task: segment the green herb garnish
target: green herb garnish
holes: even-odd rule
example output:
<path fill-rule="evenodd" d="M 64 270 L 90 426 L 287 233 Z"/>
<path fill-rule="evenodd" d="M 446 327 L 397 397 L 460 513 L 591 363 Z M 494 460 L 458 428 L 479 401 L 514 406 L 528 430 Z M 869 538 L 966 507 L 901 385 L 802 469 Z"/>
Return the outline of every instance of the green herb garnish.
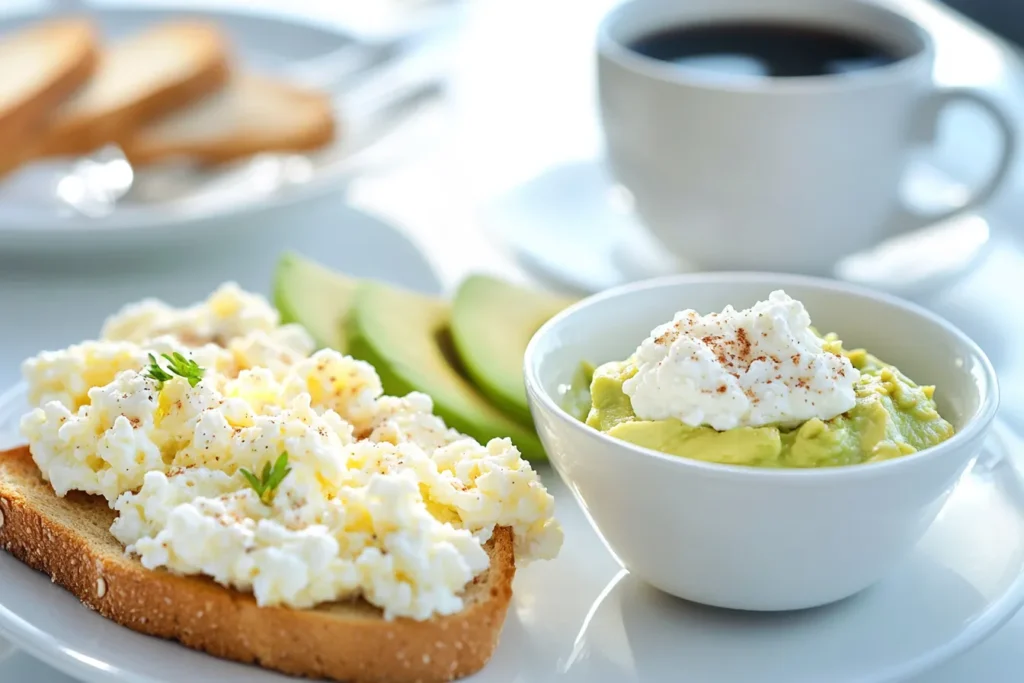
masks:
<path fill-rule="evenodd" d="M 158 383 L 158 388 L 162 388 L 163 383 L 173 378 L 173 376 L 162 369 L 159 365 L 156 359 L 152 353 L 149 354 L 150 365 L 145 375 L 157 381 Z"/>
<path fill-rule="evenodd" d="M 287 466 L 288 455 L 285 450 L 271 466 L 270 462 L 265 463 L 261 476 L 257 476 L 245 468 L 239 468 L 249 484 L 256 492 L 263 503 L 267 505 L 271 504 L 276 489 L 292 469 Z"/>
<path fill-rule="evenodd" d="M 161 367 L 152 353 L 149 354 L 150 365 L 145 375 L 159 382 L 157 389 L 162 389 L 163 383 L 172 379 L 174 375 L 185 378 L 193 389 L 204 376 L 204 368 L 200 367 L 195 361 L 186 358 L 181 354 L 176 352 L 171 355 L 161 354 L 163 358 L 169 363 L 169 373 Z"/>

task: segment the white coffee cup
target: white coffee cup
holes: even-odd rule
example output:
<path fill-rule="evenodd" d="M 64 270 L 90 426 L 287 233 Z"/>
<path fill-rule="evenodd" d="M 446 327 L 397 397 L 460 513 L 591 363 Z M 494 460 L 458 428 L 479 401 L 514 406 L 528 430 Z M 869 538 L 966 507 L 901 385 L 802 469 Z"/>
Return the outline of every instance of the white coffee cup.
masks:
<path fill-rule="evenodd" d="M 777 270 L 824 274 L 840 259 L 889 237 L 894 225 L 916 228 L 982 204 L 995 192 L 1009 170 L 1017 141 L 1012 120 L 988 97 L 966 88 L 936 88 L 932 78 L 933 44 L 925 30 L 910 19 L 884 7 L 864 1 L 796 2 L 789 0 L 633 0 L 613 10 L 601 23 L 598 39 L 598 88 L 606 152 L 613 175 L 632 195 L 637 213 L 649 231 L 673 253 L 698 268 Z M 723 77 L 722 73 L 655 60 L 629 48 L 636 39 L 670 27 L 737 21 L 819 27 L 871 38 L 905 57 L 887 65 L 835 75 L 791 77 Z M 967 101 L 986 111 L 1001 134 L 1002 152 L 987 181 L 961 206 L 941 214 L 896 218 L 911 210 L 901 205 L 900 188 L 913 148 L 933 141 L 938 116 L 949 103 Z"/>

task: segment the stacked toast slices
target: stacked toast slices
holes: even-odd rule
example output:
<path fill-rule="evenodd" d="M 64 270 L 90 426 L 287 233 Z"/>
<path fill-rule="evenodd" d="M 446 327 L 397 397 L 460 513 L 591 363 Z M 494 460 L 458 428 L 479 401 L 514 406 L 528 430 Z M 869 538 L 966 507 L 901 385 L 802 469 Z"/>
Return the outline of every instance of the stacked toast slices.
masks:
<path fill-rule="evenodd" d="M 143 165 L 181 156 L 206 164 L 230 161 L 261 152 L 312 151 L 332 142 L 336 126 L 330 96 L 266 76 L 233 68 L 228 41 L 215 25 L 194 20 L 171 21 L 152 26 L 105 45 L 93 24 L 86 19 L 66 18 L 44 21 L 0 37 L 0 73 L 12 75 L 0 84 L 0 174 L 40 158 L 85 155 L 110 143 L 120 146 L 133 164 Z"/>

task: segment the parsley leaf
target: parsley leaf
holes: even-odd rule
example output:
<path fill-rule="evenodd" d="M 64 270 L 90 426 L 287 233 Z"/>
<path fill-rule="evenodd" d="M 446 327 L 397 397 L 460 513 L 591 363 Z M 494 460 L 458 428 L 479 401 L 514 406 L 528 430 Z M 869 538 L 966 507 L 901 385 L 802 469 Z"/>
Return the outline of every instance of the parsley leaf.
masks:
<path fill-rule="evenodd" d="M 162 369 L 153 354 L 149 354 L 150 365 L 145 375 L 146 376 L 155 380 L 158 382 L 157 388 L 161 389 L 164 382 L 170 380 L 173 376 Z"/>
<path fill-rule="evenodd" d="M 149 353 L 150 365 L 145 375 L 159 382 L 157 389 L 162 389 L 163 383 L 171 379 L 175 375 L 185 378 L 193 388 L 200 382 L 204 375 L 205 370 L 194 361 L 185 357 L 177 351 L 171 355 L 162 354 L 162 358 L 169 363 L 168 369 L 172 375 L 162 368 L 153 354 Z"/>
<path fill-rule="evenodd" d="M 288 455 L 286 451 L 281 453 L 273 465 L 268 461 L 264 466 L 260 477 L 245 468 L 240 468 L 240 471 L 250 486 L 255 490 L 261 501 L 266 505 L 270 505 L 277 488 L 292 469 L 288 466 Z"/>
<path fill-rule="evenodd" d="M 163 356 L 170 364 L 169 368 L 172 373 L 188 380 L 191 387 L 195 387 L 203 377 L 205 370 L 194 361 L 186 358 L 181 354 L 176 351 L 171 357 L 164 353 Z"/>

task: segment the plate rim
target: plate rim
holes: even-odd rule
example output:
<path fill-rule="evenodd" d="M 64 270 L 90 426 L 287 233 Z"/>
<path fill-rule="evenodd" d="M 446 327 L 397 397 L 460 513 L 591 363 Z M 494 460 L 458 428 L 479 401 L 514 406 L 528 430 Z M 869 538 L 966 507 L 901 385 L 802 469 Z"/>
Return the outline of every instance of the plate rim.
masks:
<path fill-rule="evenodd" d="M 1001 594 L 987 604 L 984 611 L 959 632 L 957 636 L 942 646 L 933 649 L 883 671 L 877 683 L 897 683 L 926 673 L 972 650 L 998 631 L 1024 607 L 1024 570 L 1009 583 Z M 985 444 L 996 444 L 1001 456 L 995 465 L 1002 466 L 998 479 L 1012 484 L 1018 496 L 1024 501 L 1024 478 L 1019 468 L 1014 465 L 1013 447 L 1009 442 L 1016 441 L 1018 446 L 1024 445 L 1020 436 L 1015 435 L 1011 427 L 997 415 Z M 965 474 L 966 477 L 977 476 L 976 469 L 982 461 L 980 456 Z M 1020 563 L 1024 567 L 1024 557 Z"/>

